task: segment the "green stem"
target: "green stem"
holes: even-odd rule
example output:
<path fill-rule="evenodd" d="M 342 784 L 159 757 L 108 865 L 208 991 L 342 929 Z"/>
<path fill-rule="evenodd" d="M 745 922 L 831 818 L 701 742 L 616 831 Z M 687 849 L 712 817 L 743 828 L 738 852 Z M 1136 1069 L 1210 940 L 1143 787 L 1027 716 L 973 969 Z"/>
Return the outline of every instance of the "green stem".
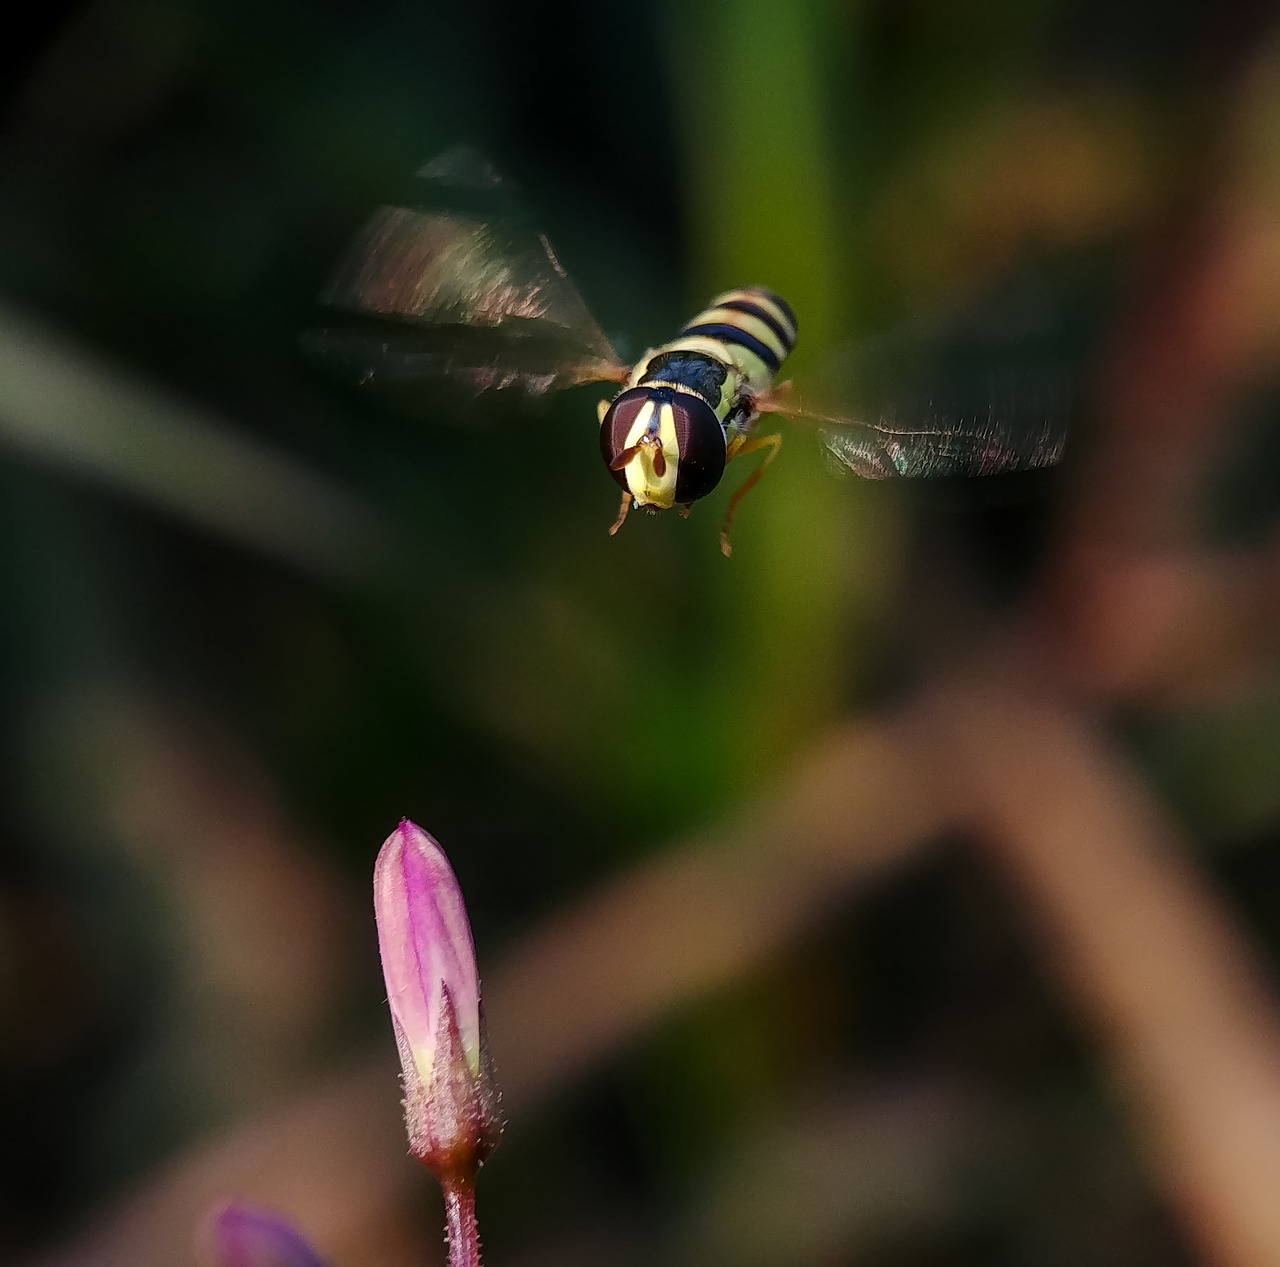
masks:
<path fill-rule="evenodd" d="M 481 1267 L 480 1248 L 475 1212 L 475 1199 L 474 1184 L 463 1181 L 454 1181 L 443 1185 L 446 1212 L 449 1267 Z"/>

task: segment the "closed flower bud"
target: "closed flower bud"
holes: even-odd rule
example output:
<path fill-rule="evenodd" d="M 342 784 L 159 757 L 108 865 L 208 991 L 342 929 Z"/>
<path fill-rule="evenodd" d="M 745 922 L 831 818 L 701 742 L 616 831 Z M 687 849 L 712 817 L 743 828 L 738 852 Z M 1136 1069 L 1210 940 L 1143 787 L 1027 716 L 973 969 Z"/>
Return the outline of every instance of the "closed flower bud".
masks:
<path fill-rule="evenodd" d="M 436 1173 L 444 1185 L 469 1184 L 500 1138 L 501 1120 L 488 1052 L 474 946 L 460 888 L 443 851 L 429 835 L 405 819 L 380 849 L 374 871 L 374 898 L 380 950 L 390 1010 L 403 1073 L 405 1117 L 411 1153 Z"/>
<path fill-rule="evenodd" d="M 209 1218 L 207 1240 L 215 1267 L 325 1267 L 324 1262 L 306 1240 L 282 1217 L 269 1211 L 238 1202 L 218 1207 Z"/>

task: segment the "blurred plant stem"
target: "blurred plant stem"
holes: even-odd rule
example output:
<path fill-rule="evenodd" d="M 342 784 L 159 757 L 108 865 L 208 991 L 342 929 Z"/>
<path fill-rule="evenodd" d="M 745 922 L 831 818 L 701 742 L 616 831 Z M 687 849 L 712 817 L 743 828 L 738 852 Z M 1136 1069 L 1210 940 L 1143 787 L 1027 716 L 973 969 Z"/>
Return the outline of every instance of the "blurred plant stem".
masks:
<path fill-rule="evenodd" d="M 184 403 L 0 303 L 0 444 L 152 506 L 200 528 L 334 583 L 349 584 L 387 570 L 393 551 L 388 530 L 376 512 L 338 482 L 237 431 L 223 419 Z"/>
<path fill-rule="evenodd" d="M 1048 961 L 1090 1027 L 1170 1200 L 1204 1251 L 1204 1261 L 1229 1267 L 1268 1267 L 1280 1260 L 1280 1210 L 1274 1198 L 1280 1179 L 1280 1024 L 1276 1004 L 1249 939 L 1188 859 L 1186 843 L 1123 755 L 1090 727 L 1085 716 L 1052 697 L 1003 658 L 923 699 L 922 732 L 942 742 L 940 769 L 950 773 L 955 799 L 990 853 L 1018 888 L 1033 918 Z"/>
<path fill-rule="evenodd" d="M 777 6 L 765 0 L 717 0 L 692 15 L 682 10 L 668 21 L 696 32 L 673 43 L 687 61 L 674 78 L 687 92 L 685 156 L 698 295 L 745 284 L 768 284 L 789 299 L 798 316 L 800 366 L 813 350 L 831 349 L 848 296 L 848 271 L 840 250 L 826 103 L 829 99 L 824 51 L 834 34 L 836 11 L 824 0 Z M 736 719 L 724 730 L 740 748 L 723 754 L 723 768 L 737 772 L 746 788 L 830 712 L 846 672 L 842 617 L 846 579 L 869 571 L 851 556 L 850 517 L 858 512 L 848 489 L 829 478 L 806 436 L 793 438 L 734 523 L 750 567 L 730 565 L 722 577 L 723 627 L 732 631 L 733 647 L 710 676 L 711 708 Z M 732 489 L 749 471 L 734 468 L 725 482 Z"/>

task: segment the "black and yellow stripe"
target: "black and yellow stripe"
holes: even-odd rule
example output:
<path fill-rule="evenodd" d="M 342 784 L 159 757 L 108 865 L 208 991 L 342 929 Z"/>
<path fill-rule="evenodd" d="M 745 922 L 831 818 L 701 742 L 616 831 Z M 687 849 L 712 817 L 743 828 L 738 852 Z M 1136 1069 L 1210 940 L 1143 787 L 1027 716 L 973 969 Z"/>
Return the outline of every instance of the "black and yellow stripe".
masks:
<path fill-rule="evenodd" d="M 681 330 L 679 338 L 702 337 L 722 342 L 747 353 L 758 361 L 768 379 L 772 379 L 794 347 L 797 327 L 794 312 L 782 297 L 765 288 L 751 287 L 726 292 L 712 301 L 708 308 L 696 316 Z M 738 360 L 732 356 L 725 359 Z"/>
<path fill-rule="evenodd" d="M 683 327 L 676 339 L 652 350 L 637 363 L 627 386 L 671 387 L 695 394 L 707 402 L 726 426 L 734 416 L 750 414 L 750 402 L 767 391 L 796 341 L 796 320 L 790 305 L 773 291 L 760 287 L 747 287 L 723 293 Z"/>

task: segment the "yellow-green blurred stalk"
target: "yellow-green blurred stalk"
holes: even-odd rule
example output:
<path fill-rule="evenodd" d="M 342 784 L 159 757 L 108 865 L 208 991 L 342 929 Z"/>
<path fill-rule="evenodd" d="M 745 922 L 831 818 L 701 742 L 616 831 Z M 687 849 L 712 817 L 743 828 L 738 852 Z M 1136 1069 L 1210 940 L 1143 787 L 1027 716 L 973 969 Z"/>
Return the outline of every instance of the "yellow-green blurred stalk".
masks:
<path fill-rule="evenodd" d="M 825 0 L 711 0 L 693 13 L 673 9 L 668 20 L 678 61 L 675 78 L 689 94 L 680 111 L 695 258 L 693 305 L 722 288 L 759 283 L 775 288 L 790 300 L 799 317 L 799 349 L 782 373 L 799 379 L 840 341 L 852 285 L 840 230 L 826 57 L 834 37 L 847 41 L 848 9 L 838 12 Z M 858 549 L 856 486 L 830 479 L 812 430 L 784 424 L 785 446 L 758 489 L 747 499 L 735 524 L 735 557 L 723 567 L 723 628 L 731 632 L 708 705 L 726 724 L 732 766 L 746 782 L 832 710 L 850 673 L 842 624 L 849 581 L 875 564 Z M 735 487 L 749 470 L 748 459 L 725 478 L 726 490 Z"/>

